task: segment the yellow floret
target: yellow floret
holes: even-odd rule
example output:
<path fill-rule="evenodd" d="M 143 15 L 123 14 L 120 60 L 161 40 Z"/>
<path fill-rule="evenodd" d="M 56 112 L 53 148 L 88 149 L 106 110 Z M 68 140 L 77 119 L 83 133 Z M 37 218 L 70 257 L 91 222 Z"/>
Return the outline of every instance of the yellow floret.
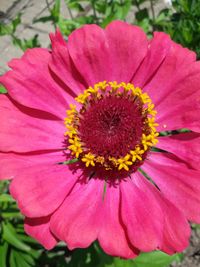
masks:
<path fill-rule="evenodd" d="M 89 152 L 87 155 L 86 153 L 82 159 L 83 162 L 85 162 L 87 168 L 88 167 L 90 166 L 88 165 L 95 166 L 95 161 L 94 163 L 95 157 L 92 153 Z"/>
<path fill-rule="evenodd" d="M 86 103 L 88 98 L 90 95 L 90 94 L 86 89 L 83 94 L 79 94 L 78 97 L 75 98 L 76 101 L 82 104 L 85 104 Z"/>
<path fill-rule="evenodd" d="M 124 158 L 121 158 L 117 160 L 118 166 L 118 170 L 125 169 L 127 171 L 129 170 L 129 166 L 133 164 L 132 163 L 130 160 L 129 162 L 130 156 L 128 153 Z"/>
<path fill-rule="evenodd" d="M 135 162 L 138 158 L 138 160 L 142 160 L 141 154 L 142 155 L 146 152 L 143 150 L 139 148 L 141 147 L 138 146 L 134 149 L 136 150 L 131 150 L 130 153 L 132 156 L 132 162 Z"/>
<path fill-rule="evenodd" d="M 156 128 L 154 127 L 158 126 L 158 123 L 155 122 L 155 117 L 151 117 L 153 118 L 147 118 L 147 122 L 149 127 L 150 127 L 153 132 L 156 132 Z"/>

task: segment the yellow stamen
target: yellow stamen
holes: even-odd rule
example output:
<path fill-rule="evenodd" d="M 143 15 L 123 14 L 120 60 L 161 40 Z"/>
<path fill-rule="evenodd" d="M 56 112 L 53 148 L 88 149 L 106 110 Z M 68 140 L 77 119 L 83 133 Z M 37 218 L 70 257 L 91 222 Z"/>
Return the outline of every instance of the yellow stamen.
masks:
<path fill-rule="evenodd" d="M 135 162 L 138 158 L 138 160 L 142 160 L 141 154 L 142 155 L 146 152 L 143 150 L 139 148 L 141 147 L 137 146 L 136 146 L 135 150 L 131 150 L 130 153 L 132 156 L 132 162 Z"/>
<path fill-rule="evenodd" d="M 95 156 L 91 153 L 87 153 L 89 154 L 85 154 L 82 159 L 83 162 L 85 162 L 87 168 L 88 167 L 90 166 L 88 165 L 95 166 L 95 161 L 94 163 L 95 159 Z"/>
<path fill-rule="evenodd" d="M 133 164 L 132 160 L 131 162 L 130 160 L 129 162 L 130 156 L 128 153 L 124 158 L 121 158 L 117 160 L 117 162 L 119 166 L 118 165 L 118 170 L 125 169 L 127 171 L 129 170 L 129 166 Z"/>
<path fill-rule="evenodd" d="M 90 95 L 91 94 L 87 91 L 89 90 L 85 90 L 83 94 L 79 94 L 78 97 L 75 98 L 76 101 L 82 104 L 85 104 L 86 102 L 86 101 Z"/>
<path fill-rule="evenodd" d="M 100 156 L 98 156 L 95 160 L 96 162 L 101 164 L 102 166 L 105 161 L 104 157 Z"/>

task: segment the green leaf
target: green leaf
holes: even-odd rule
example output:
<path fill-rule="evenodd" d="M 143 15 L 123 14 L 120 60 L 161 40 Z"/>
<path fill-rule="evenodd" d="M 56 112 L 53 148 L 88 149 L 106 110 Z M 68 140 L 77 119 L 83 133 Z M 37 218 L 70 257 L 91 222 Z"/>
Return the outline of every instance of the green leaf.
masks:
<path fill-rule="evenodd" d="M 160 251 L 152 251 L 154 252 L 146 253 L 142 253 L 139 257 L 132 261 L 136 264 L 137 267 L 147 267 L 145 266 L 152 267 L 166 267 L 170 265 L 173 261 L 180 261 L 180 255 L 182 254 L 176 254 L 172 256 L 170 256 Z"/>
<path fill-rule="evenodd" d="M 19 219 L 23 218 L 23 217 L 19 211 L 11 212 L 10 212 L 6 210 L 3 212 L 2 213 L 2 217 L 5 219 L 13 219 L 11 218 Z"/>
<path fill-rule="evenodd" d="M 0 197 L 0 202 L 14 202 L 14 199 L 10 196 L 12 195 L 6 194 L 1 194 Z"/>
<path fill-rule="evenodd" d="M 31 263 L 25 260 L 24 255 L 28 256 L 29 259 L 29 255 L 25 254 L 22 253 L 16 250 L 11 250 L 10 259 L 10 263 L 11 267 L 29 267 L 34 266 L 34 261 Z"/>
<path fill-rule="evenodd" d="M 10 255 L 9 264 L 10 262 L 10 267 L 18 267 L 16 263 L 15 258 L 14 251 L 12 250 Z"/>
<path fill-rule="evenodd" d="M 51 15 L 42 17 L 39 18 L 34 20 L 33 23 L 42 22 L 43 23 L 48 22 L 53 20 L 53 16 Z"/>
<path fill-rule="evenodd" d="M 66 165 L 74 163 L 78 161 L 78 159 L 76 158 L 74 159 L 72 159 L 67 161 L 61 162 L 61 164 L 65 164 Z"/>
<path fill-rule="evenodd" d="M 172 256 L 170 256 L 160 251 L 155 251 L 148 253 L 141 253 L 137 258 L 129 260 L 125 260 L 115 257 L 111 257 L 103 252 L 99 245 L 95 242 L 93 246 L 94 246 L 95 250 L 99 257 L 99 264 L 95 266 L 98 267 L 127 267 L 166 267 L 174 261 L 180 261 L 181 259 L 181 255 L 183 254 L 176 254 Z"/>
<path fill-rule="evenodd" d="M 33 38 L 27 39 L 20 39 L 17 37 L 13 35 L 12 37 L 13 41 L 13 44 L 17 46 L 23 51 L 24 51 L 29 48 L 40 47 L 40 44 L 38 40 L 38 34 L 37 34 L 32 37 Z"/>
<path fill-rule="evenodd" d="M 118 258 L 114 258 L 114 261 L 109 263 L 105 263 L 104 267 L 148 267 L 168 267 L 172 262 L 176 260 L 180 261 L 180 257 L 181 256 L 177 255 L 170 256 L 162 252 L 158 251 L 154 251 L 154 252 L 147 253 L 143 253 L 138 256 L 135 260 L 125 260 Z"/>
<path fill-rule="evenodd" d="M 68 4 L 66 3 L 68 7 L 68 8 L 76 10 L 80 12 L 83 12 L 84 10 L 84 9 L 80 3 L 77 2 L 79 1 L 75 2 L 72 2 Z"/>
<path fill-rule="evenodd" d="M 123 267 L 121 266 L 126 267 L 140 267 L 136 265 L 135 265 L 133 261 L 131 260 L 125 260 L 118 258 L 114 258 L 112 263 L 107 263 L 103 266 L 106 267 Z M 144 266 L 146 267 L 149 265 Z"/>
<path fill-rule="evenodd" d="M 4 243 L 0 243 L 0 266 L 2 267 L 6 267 L 6 261 L 8 249 L 8 243 L 6 242 L 2 242 Z"/>
<path fill-rule="evenodd" d="M 33 266 L 35 265 L 35 261 L 29 254 L 18 251 L 15 251 L 15 255 L 16 261 L 18 264 L 18 266 L 23 267 Z"/>
<path fill-rule="evenodd" d="M 113 1 L 111 2 L 112 4 L 106 8 L 106 14 L 101 24 L 102 27 L 106 27 L 110 22 L 116 19 L 121 20 L 125 20 L 131 7 L 131 1 L 129 0 L 127 0 L 120 3 L 117 1 Z"/>
<path fill-rule="evenodd" d="M 145 9 L 142 9 L 137 12 L 136 13 L 135 15 L 138 22 L 141 21 L 143 21 L 143 19 L 148 18 L 149 18 L 149 16 L 147 8 L 143 8 Z"/>
<path fill-rule="evenodd" d="M 8 92 L 7 91 L 4 86 L 0 85 L 0 94 L 4 94 Z"/>
<path fill-rule="evenodd" d="M 13 20 L 12 21 L 12 33 L 15 33 L 17 27 L 21 22 L 21 14 L 18 14 L 16 18 Z"/>
<path fill-rule="evenodd" d="M 0 36 L 7 35 L 11 35 L 15 33 L 17 27 L 21 22 L 21 14 L 18 14 L 17 17 L 12 20 L 11 23 L 8 24 L 0 23 Z"/>
<path fill-rule="evenodd" d="M 53 7 L 50 12 L 51 12 L 51 14 L 53 17 L 54 22 L 58 23 L 57 22 L 59 21 L 60 11 L 60 0 L 55 0 L 55 3 Z"/>
<path fill-rule="evenodd" d="M 23 251 L 25 251 L 27 252 L 31 250 L 31 248 L 20 240 L 16 232 L 14 227 L 9 223 L 7 222 L 8 223 L 3 222 L 2 224 L 3 228 L 3 239 L 5 240 L 10 244 L 15 247 Z"/>
<path fill-rule="evenodd" d="M 2 23 L 0 23 L 0 36 L 8 35 L 12 34 L 12 26 L 10 25 L 5 25 Z"/>

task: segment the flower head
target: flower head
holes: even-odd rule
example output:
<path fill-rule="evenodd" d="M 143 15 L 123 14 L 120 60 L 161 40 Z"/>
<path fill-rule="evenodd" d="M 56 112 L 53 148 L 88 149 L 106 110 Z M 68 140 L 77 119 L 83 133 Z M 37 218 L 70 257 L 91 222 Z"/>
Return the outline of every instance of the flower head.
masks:
<path fill-rule="evenodd" d="M 120 21 L 114 21 L 104 30 L 95 25 L 87 25 L 73 32 L 66 43 L 59 31 L 50 35 L 53 50 L 37 48 L 27 50 L 21 59 L 14 59 L 8 64 L 12 69 L 0 78 L 0 82 L 8 89 L 8 95 L 0 95 L 1 126 L 0 133 L 0 178 L 12 178 L 10 192 L 17 201 L 21 211 L 25 216 L 25 231 L 49 249 L 53 248 L 59 240 L 65 241 L 69 249 L 85 248 L 97 239 L 105 252 L 111 255 L 126 258 L 136 257 L 140 251 L 148 251 L 159 249 L 169 254 L 181 251 L 187 246 L 190 233 L 188 221 L 200 222 L 200 189 L 199 176 L 200 126 L 199 122 L 200 110 L 200 64 L 196 61 L 195 54 L 175 43 L 165 33 L 156 33 L 150 41 L 140 28 Z M 180 133 L 182 128 L 187 128 L 188 132 Z M 171 134 L 176 129 L 176 134 Z"/>
<path fill-rule="evenodd" d="M 69 138 L 65 141 L 70 144 L 68 147 L 72 154 L 85 163 L 87 168 L 91 165 L 106 170 L 119 170 L 123 169 L 127 171 L 132 170 L 138 166 L 139 161 L 143 161 L 147 153 L 150 149 L 157 141 L 158 134 L 155 127 L 159 125 L 155 121 L 155 112 L 154 107 L 147 93 L 142 93 L 141 88 L 134 88 L 133 84 L 127 83 L 108 82 L 104 81 L 96 84 L 77 96 L 76 99 L 81 105 L 78 112 L 73 105 L 67 112 L 67 116 L 65 119 L 67 131 L 65 133 Z M 132 157 L 135 153 L 137 157 Z"/>

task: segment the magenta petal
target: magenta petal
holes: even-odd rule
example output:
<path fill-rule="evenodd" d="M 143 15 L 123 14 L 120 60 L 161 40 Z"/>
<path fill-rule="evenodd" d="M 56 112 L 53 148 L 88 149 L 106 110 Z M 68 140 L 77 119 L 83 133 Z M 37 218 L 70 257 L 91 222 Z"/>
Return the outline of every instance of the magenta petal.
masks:
<path fill-rule="evenodd" d="M 159 124 L 158 130 L 161 131 L 172 130 L 184 128 L 187 128 L 193 131 L 200 132 L 199 115 L 200 117 L 200 93 L 199 89 L 200 79 L 200 61 L 195 63 L 191 63 L 189 66 L 181 68 L 181 74 L 174 80 L 172 79 L 173 83 L 169 82 L 170 88 L 169 86 L 170 91 L 162 100 L 156 107 L 157 113 L 157 121 Z"/>
<path fill-rule="evenodd" d="M 107 185 L 104 201 L 104 208 L 103 219 L 100 231 L 98 237 L 99 242 L 104 251 L 108 254 L 114 256 L 118 256 L 124 258 L 132 258 L 136 257 L 139 253 L 136 249 L 132 247 L 130 243 L 127 239 L 124 226 L 121 220 L 120 207 L 120 194 L 119 187 L 111 186 Z"/>
<path fill-rule="evenodd" d="M 12 179 L 20 175 L 23 171 L 27 169 L 36 167 L 39 165 L 43 166 L 51 164 L 55 164 L 61 162 L 65 162 L 66 158 L 63 151 L 61 150 L 59 151 L 37 152 L 33 152 L 21 154 L 13 153 L 0 153 L 0 180 L 5 179 Z"/>
<path fill-rule="evenodd" d="M 44 167 L 39 166 L 32 168 L 23 172 L 12 181 L 10 188 L 10 192 L 12 196 L 16 199 L 19 207 L 21 211 L 25 216 L 30 217 L 43 217 L 48 215 L 55 211 L 60 205 L 66 197 L 76 182 L 78 178 L 79 173 L 73 173 L 67 165 L 48 165 Z"/>
<path fill-rule="evenodd" d="M 113 79 L 119 82 L 130 82 L 133 75 L 138 68 L 140 64 L 145 56 L 147 51 L 148 41 L 145 33 L 140 28 L 121 21 L 114 21 L 109 24 L 105 29 L 107 38 L 108 40 L 110 55 L 113 67 Z"/>
<path fill-rule="evenodd" d="M 172 254 L 179 252 L 181 252 L 188 247 L 189 243 L 189 239 L 191 232 L 189 224 L 181 211 L 170 202 L 166 199 L 164 199 L 163 208 L 165 211 L 165 220 L 163 232 L 163 242 L 161 248 L 161 250 L 165 252 L 165 253 Z"/>
<path fill-rule="evenodd" d="M 53 248 L 54 248 L 57 243 L 57 241 L 56 239 L 50 231 L 49 225 L 50 217 L 43 217 L 41 218 L 25 218 L 25 222 L 24 227 L 26 233 L 35 239 L 45 247 L 45 249 L 49 250 Z"/>
<path fill-rule="evenodd" d="M 65 98 L 66 94 L 63 89 L 58 86 L 51 76 L 48 66 L 49 61 L 51 57 L 51 53 L 46 49 L 38 48 L 28 49 L 22 57 L 21 59 L 14 59 L 8 64 L 13 70 L 9 71 L 4 75 L 0 77 L 0 82 L 5 86 L 8 91 L 10 96 L 21 104 L 26 106 L 45 111 L 49 112 L 57 116 L 62 118 L 66 108 L 67 104 Z"/>
<path fill-rule="evenodd" d="M 190 66 L 195 62 L 196 58 L 195 53 L 173 42 L 166 34 L 162 33 L 155 33 L 153 38 L 150 43 L 149 51 L 145 60 L 137 74 L 134 80 L 137 85 L 145 85 L 144 89 L 150 96 L 155 104 L 157 105 L 169 94 L 176 90 L 175 84 L 186 76 L 188 71 L 188 66 Z"/>
<path fill-rule="evenodd" d="M 163 219 L 164 217 L 163 226 L 163 236 L 161 244 L 162 245 L 158 248 L 169 254 L 172 254 L 177 252 L 181 252 L 188 246 L 190 234 L 190 229 L 189 224 L 186 219 L 182 212 L 177 208 L 163 196 L 161 192 L 142 175 L 138 172 L 134 175 L 134 180 L 137 185 L 142 191 L 156 199 L 160 206 L 163 212 Z"/>
<path fill-rule="evenodd" d="M 85 87 L 83 84 L 83 79 L 78 72 L 75 67 L 69 55 L 67 44 L 63 38 L 59 30 L 57 30 L 55 34 L 50 34 L 50 36 L 52 44 L 52 57 L 50 61 L 49 65 L 51 69 L 57 76 L 60 80 L 62 80 L 65 86 L 64 88 L 68 94 L 67 98 L 69 102 L 70 103 L 74 102 L 74 97 L 75 97 L 85 89 Z"/>
<path fill-rule="evenodd" d="M 170 38 L 167 34 L 155 32 L 153 37 L 148 46 L 148 50 L 146 56 L 138 70 L 134 76 L 133 80 L 131 81 L 133 82 L 135 86 L 144 87 L 145 84 L 154 76 L 156 72 L 159 68 L 169 51 L 171 46 L 172 42 Z"/>
<path fill-rule="evenodd" d="M 86 25 L 81 28 L 76 30 L 69 36 L 68 45 L 70 55 L 76 67 L 86 81 L 88 86 L 105 80 L 109 81 L 113 81 L 113 70 L 112 72 L 114 66 L 111 64 L 110 57 L 108 40 L 107 40 L 105 32 L 103 29 L 96 25 Z"/>
<path fill-rule="evenodd" d="M 140 189 L 134 182 L 134 174 L 132 180 L 128 179 L 120 183 L 121 194 L 122 204 L 122 219 L 127 229 L 128 236 L 132 244 L 137 248 L 143 251 L 147 252 L 158 248 L 161 246 L 163 230 L 163 215 L 162 211 L 158 202 L 152 194 L 147 194 Z"/>
<path fill-rule="evenodd" d="M 52 149 L 58 149 L 63 148 L 63 144 L 65 128 L 63 121 L 52 119 L 50 115 L 45 115 L 45 118 L 40 111 L 36 110 L 29 109 L 17 104 L 13 104 L 9 98 L 5 95 L 1 95 L 0 98 L 1 127 L 0 128 L 0 150 L 6 152 L 12 151 L 19 152 L 26 152 L 39 150 Z"/>
<path fill-rule="evenodd" d="M 167 198 L 184 213 L 187 219 L 199 223 L 200 221 L 200 184 L 199 180 L 200 172 L 189 168 L 183 163 L 176 158 L 171 155 L 167 153 L 152 153 L 148 161 L 147 161 L 142 165 L 142 169 L 148 174 L 157 185 L 160 189 L 164 196 Z"/>
<path fill-rule="evenodd" d="M 102 222 L 103 188 L 104 183 L 102 180 L 92 179 L 86 184 L 81 184 L 74 188 L 72 192 L 66 199 L 59 209 L 54 213 L 50 221 L 50 227 L 52 232 L 61 240 L 65 241 L 70 249 L 79 248 L 83 248 L 87 247 L 96 239 L 100 229 Z"/>
<path fill-rule="evenodd" d="M 158 141 L 157 147 L 172 153 L 187 163 L 188 163 L 195 169 L 199 170 L 200 168 L 200 133 L 189 132 L 185 133 L 174 135 L 162 137 L 159 138 L 159 143 Z"/>

